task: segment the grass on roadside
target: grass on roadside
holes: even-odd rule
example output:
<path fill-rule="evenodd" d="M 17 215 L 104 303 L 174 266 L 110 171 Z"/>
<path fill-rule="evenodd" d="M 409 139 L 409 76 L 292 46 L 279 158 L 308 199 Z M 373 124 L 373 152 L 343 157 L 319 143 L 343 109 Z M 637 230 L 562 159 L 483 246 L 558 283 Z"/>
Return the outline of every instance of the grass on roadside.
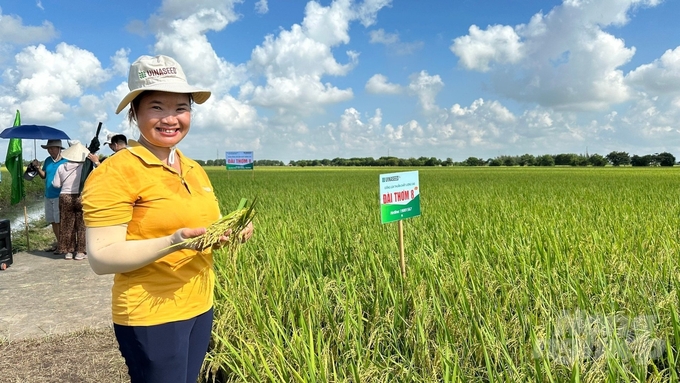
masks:
<path fill-rule="evenodd" d="M 12 246 L 12 253 L 24 252 L 31 250 L 42 250 L 50 247 L 56 239 L 50 225 L 48 225 L 43 217 L 37 221 L 29 223 L 28 234 L 28 240 L 27 237 L 26 230 L 24 229 L 13 230 L 11 234 Z"/>

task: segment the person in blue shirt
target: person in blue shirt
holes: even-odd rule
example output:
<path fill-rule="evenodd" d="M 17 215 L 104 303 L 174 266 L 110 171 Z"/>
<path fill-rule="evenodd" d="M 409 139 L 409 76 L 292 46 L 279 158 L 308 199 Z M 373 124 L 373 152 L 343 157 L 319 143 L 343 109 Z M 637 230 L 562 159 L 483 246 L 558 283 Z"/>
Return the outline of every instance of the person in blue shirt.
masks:
<path fill-rule="evenodd" d="M 50 156 L 46 158 L 41 166 L 37 160 L 33 160 L 33 165 L 37 170 L 40 177 L 45 180 L 45 219 L 47 223 L 51 224 L 53 232 L 56 238 L 54 245 L 47 251 L 57 251 L 60 228 L 60 219 L 59 204 L 60 188 L 56 188 L 51 184 L 54 178 L 58 167 L 62 164 L 68 161 L 60 156 L 63 149 L 61 140 L 56 139 L 54 140 L 48 140 L 47 144 L 40 146 L 47 150 Z"/>

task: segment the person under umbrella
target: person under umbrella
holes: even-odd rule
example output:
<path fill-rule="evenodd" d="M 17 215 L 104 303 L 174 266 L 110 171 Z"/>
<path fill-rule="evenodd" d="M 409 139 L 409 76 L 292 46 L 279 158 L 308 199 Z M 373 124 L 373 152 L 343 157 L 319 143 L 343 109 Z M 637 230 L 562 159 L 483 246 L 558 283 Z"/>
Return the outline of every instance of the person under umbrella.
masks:
<path fill-rule="evenodd" d="M 80 188 L 83 164 L 90 153 L 88 149 L 78 141 L 69 141 L 70 147 L 62 152 L 62 156 L 67 162 L 59 166 L 51 186 L 60 189 L 59 206 L 61 226 L 58 252 L 65 254 L 65 259 L 83 260 L 87 258 L 86 253 L 85 225 L 83 218 L 83 209 Z"/>
<path fill-rule="evenodd" d="M 48 224 L 51 224 L 53 232 L 55 236 L 55 242 L 51 248 L 46 251 L 53 251 L 57 254 L 58 243 L 60 235 L 60 222 L 59 201 L 60 189 L 53 186 L 52 182 L 56 174 L 57 168 L 67 161 L 61 157 L 61 152 L 63 148 L 61 139 L 50 139 L 45 145 L 41 145 L 42 148 L 47 150 L 50 156 L 44 160 L 42 166 L 38 160 L 34 159 L 31 164 L 41 178 L 45 180 L 45 219 Z"/>

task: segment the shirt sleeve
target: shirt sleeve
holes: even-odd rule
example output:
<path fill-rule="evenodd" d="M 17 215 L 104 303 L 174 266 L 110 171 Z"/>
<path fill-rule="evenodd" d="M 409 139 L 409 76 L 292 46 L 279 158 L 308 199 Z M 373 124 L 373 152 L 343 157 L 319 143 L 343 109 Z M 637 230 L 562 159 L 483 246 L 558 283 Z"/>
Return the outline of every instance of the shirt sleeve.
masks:
<path fill-rule="evenodd" d="M 128 223 L 132 219 L 133 209 L 137 196 L 133 193 L 128 181 L 125 169 L 120 169 L 113 166 L 105 166 L 102 164 L 96 172 L 92 172 L 87 179 L 83 188 L 82 199 L 85 225 L 89 227 L 100 227 L 124 224 Z"/>

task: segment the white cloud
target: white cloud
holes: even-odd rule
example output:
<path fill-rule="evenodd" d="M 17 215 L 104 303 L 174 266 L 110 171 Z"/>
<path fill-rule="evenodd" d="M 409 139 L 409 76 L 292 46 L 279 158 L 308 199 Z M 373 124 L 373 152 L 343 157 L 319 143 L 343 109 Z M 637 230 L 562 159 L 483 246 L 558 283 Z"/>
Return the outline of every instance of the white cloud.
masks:
<path fill-rule="evenodd" d="M 226 93 L 232 88 L 241 84 L 247 79 L 245 65 L 234 65 L 219 57 L 215 52 L 206 35 L 210 31 L 222 31 L 228 24 L 237 20 L 238 16 L 233 9 L 234 5 L 242 1 L 229 1 L 213 0 L 189 3 L 179 0 L 165 0 L 159 12 L 151 17 L 148 22 L 157 39 L 154 49 L 156 54 L 165 54 L 174 58 L 181 64 L 189 82 L 194 85 L 210 89 L 215 94 L 221 94 Z"/>
<path fill-rule="evenodd" d="M 57 37 L 57 33 L 52 23 L 45 20 L 41 26 L 24 26 L 22 20 L 19 16 L 3 15 L 0 7 L 0 44 L 8 44 L 25 45 L 29 44 L 47 42 Z"/>
<path fill-rule="evenodd" d="M 265 14 L 269 11 L 268 7 L 268 3 L 267 0 L 258 0 L 256 4 L 255 5 L 255 9 L 257 13 L 261 14 Z"/>
<path fill-rule="evenodd" d="M 355 14 L 351 8 L 351 0 L 335 0 L 327 8 L 314 1 L 308 2 L 305 9 L 305 16 L 300 30 L 304 36 L 318 43 L 329 47 L 337 45 L 342 43 L 347 44 L 350 40 L 348 32 L 349 28 L 349 23 L 354 19 Z"/>
<path fill-rule="evenodd" d="M 351 151 L 355 153 L 367 153 L 376 152 L 377 146 L 381 145 L 381 112 L 378 108 L 374 116 L 369 118 L 367 122 L 363 122 L 360 114 L 355 108 L 350 108 L 345 110 L 338 125 L 340 148 L 341 152 Z"/>
<path fill-rule="evenodd" d="M 208 77 L 214 78 L 216 74 L 222 74 L 219 67 L 224 63 L 218 58 L 206 36 L 209 31 L 218 32 L 223 30 L 226 26 L 239 18 L 232 7 L 241 1 L 204 0 L 199 2 L 188 2 L 181 0 L 164 0 L 159 12 L 150 17 L 147 23 L 156 37 L 157 41 L 154 47 L 157 53 L 167 54 L 179 60 L 187 72 L 211 73 L 211 76 L 200 76 L 201 78 Z M 186 53 L 190 47 L 191 54 Z"/>
<path fill-rule="evenodd" d="M 369 33 L 370 38 L 369 42 L 383 44 L 387 46 L 390 52 L 399 55 L 406 55 L 411 54 L 422 48 L 424 44 L 421 42 L 405 43 L 400 41 L 399 35 L 394 33 L 386 33 L 382 28 L 377 30 L 374 30 Z"/>
<path fill-rule="evenodd" d="M 263 43 L 253 50 L 249 66 L 254 72 L 263 74 L 267 84 L 254 86 L 252 90 L 253 104 L 273 109 L 279 112 L 284 110 L 306 114 L 320 111 L 322 105 L 345 101 L 353 97 L 352 89 L 340 89 L 327 82 L 321 82 L 324 76 L 344 76 L 358 63 L 358 54 L 352 51 L 348 52 L 349 61 L 346 65 L 338 63 L 332 53 L 332 47 L 349 42 L 349 23 L 357 17 L 348 0 L 339 0 L 324 8 L 316 2 L 309 2 L 306 7 L 305 16 L 301 25 L 295 24 L 288 30 L 281 31 L 278 36 L 268 35 Z"/>
<path fill-rule="evenodd" d="M 626 77 L 626 81 L 632 85 L 638 87 L 651 94 L 669 94 L 680 95 L 680 46 L 672 50 L 667 50 L 660 58 L 649 64 L 642 65 L 629 73 Z"/>
<path fill-rule="evenodd" d="M 317 76 L 301 75 L 303 76 L 279 77 L 273 77 L 268 80 L 268 86 L 264 87 L 256 87 L 253 92 L 251 100 L 253 104 L 278 110 L 279 112 L 292 113 L 299 113 L 303 115 L 320 112 L 322 106 L 348 100 L 352 98 L 353 94 L 351 89 L 343 90 L 333 86 L 328 83 L 322 84 Z M 280 109 L 285 108 L 285 111 Z"/>
<path fill-rule="evenodd" d="M 379 43 L 388 45 L 389 44 L 394 44 L 399 42 L 399 38 L 398 34 L 387 33 L 382 29 L 377 29 L 379 30 L 374 30 L 369 33 L 370 38 L 369 43 Z"/>
<path fill-rule="evenodd" d="M 474 25 L 470 27 L 470 35 L 456 38 L 451 47 L 452 52 L 458 56 L 460 65 L 466 69 L 490 72 L 494 89 L 502 95 L 515 100 L 533 103 L 562 110 L 601 110 L 629 100 L 631 95 L 620 67 L 630 61 L 635 52 L 635 48 L 627 48 L 622 40 L 605 31 L 608 26 L 626 24 L 629 20 L 628 15 L 636 7 L 657 5 L 658 1 L 623 0 L 606 2 L 569 0 L 554 8 L 546 15 L 539 13 L 533 16 L 528 24 L 522 24 L 515 27 L 496 25 L 483 30 Z"/>
<path fill-rule="evenodd" d="M 192 1 L 188 2 L 184 0 L 163 0 L 161 7 L 158 13 L 151 17 L 149 22 L 155 30 L 163 30 L 162 24 L 170 22 L 175 19 L 187 19 L 194 15 L 208 11 L 218 13 L 231 22 L 237 20 L 238 16 L 234 10 L 234 6 L 243 2 L 243 0 L 208 0 Z"/>
<path fill-rule="evenodd" d="M 376 20 L 377 14 L 382 8 L 391 6 L 392 0 L 364 0 L 359 6 L 357 12 L 357 16 L 360 21 L 365 28 L 374 24 Z"/>
<path fill-rule="evenodd" d="M 217 97 L 209 99 L 209 101 L 197 107 L 192 123 L 201 129 L 208 127 L 224 132 L 229 132 L 235 130 L 242 130 L 247 129 L 256 130 L 260 124 L 258 118 L 256 109 L 235 99 L 229 95 L 225 95 L 220 98 Z"/>
<path fill-rule="evenodd" d="M 376 74 L 369 79 L 366 84 L 365 88 L 369 93 L 378 94 L 398 94 L 402 92 L 401 86 L 397 84 L 392 84 L 388 82 L 387 77 L 381 74 Z"/>
<path fill-rule="evenodd" d="M 141 20 L 132 20 L 125 26 L 125 30 L 132 34 L 144 37 L 149 33 L 145 22 Z"/>
<path fill-rule="evenodd" d="M 114 75 L 118 75 L 127 76 L 129 72 L 130 62 L 128 56 L 131 50 L 127 49 L 120 49 L 115 52 L 115 56 L 111 57 L 112 65 L 112 71 Z"/>
<path fill-rule="evenodd" d="M 101 67 L 100 62 L 92 53 L 64 43 L 59 43 L 54 52 L 50 52 L 42 45 L 27 47 L 16 55 L 16 69 L 6 73 L 6 77 L 13 83 L 16 90 L 16 94 L 22 99 L 21 106 L 22 115 L 28 119 L 45 123 L 54 123 L 62 120 L 65 112 L 69 111 L 70 107 L 63 100 L 70 98 L 77 98 L 84 94 L 85 90 L 96 86 L 107 81 L 111 78 L 111 74 Z"/>
<path fill-rule="evenodd" d="M 469 35 L 456 38 L 453 44 L 450 48 L 453 53 L 460 57 L 460 65 L 467 69 L 485 72 L 490 70 L 490 62 L 493 61 L 500 63 L 516 63 L 523 57 L 522 46 L 519 35 L 510 27 L 497 25 L 492 26 L 484 30 L 479 29 L 475 24 L 469 27 Z"/>
<path fill-rule="evenodd" d="M 421 72 L 410 75 L 410 82 L 408 86 L 409 90 L 416 95 L 422 108 L 425 113 L 430 114 L 439 110 L 435 100 L 436 96 L 444 86 L 444 84 L 439 75 L 430 76 L 426 71 L 421 71 Z"/>
<path fill-rule="evenodd" d="M 253 70 L 265 74 L 268 78 L 287 77 L 303 75 L 310 75 L 318 78 L 326 74 L 339 76 L 347 74 L 354 66 L 355 62 L 343 65 L 337 62 L 332 54 L 330 46 L 309 37 L 305 30 L 298 25 L 294 25 L 290 31 L 282 31 L 276 39 L 271 35 L 267 36 L 263 44 L 255 48 L 252 53 L 249 65 Z"/>

